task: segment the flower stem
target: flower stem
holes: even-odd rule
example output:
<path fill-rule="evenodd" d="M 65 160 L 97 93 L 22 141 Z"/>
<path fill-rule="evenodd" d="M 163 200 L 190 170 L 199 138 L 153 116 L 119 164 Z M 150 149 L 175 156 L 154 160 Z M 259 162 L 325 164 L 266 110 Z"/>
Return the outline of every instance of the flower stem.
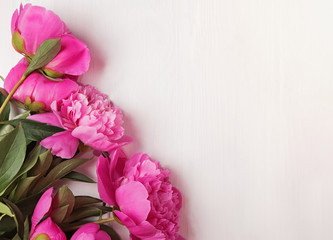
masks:
<path fill-rule="evenodd" d="M 100 224 L 107 223 L 115 221 L 115 218 L 113 217 L 109 217 L 111 218 L 101 219 L 94 222 L 95 223 Z"/>
<path fill-rule="evenodd" d="M 10 101 L 11 98 L 14 94 L 18 88 L 23 82 L 26 78 L 28 76 L 24 73 L 22 77 L 17 83 L 6 98 L 2 105 L 0 109 L 0 117 L 1 115 L 9 101 Z"/>
<path fill-rule="evenodd" d="M 102 219 L 92 222 L 93 223 L 101 224 L 106 223 L 113 222 L 111 221 L 116 221 L 114 217 L 109 217 L 111 218 Z M 83 225 L 71 226 L 62 228 L 63 231 L 71 231 L 76 230 L 83 226 L 84 224 Z"/>

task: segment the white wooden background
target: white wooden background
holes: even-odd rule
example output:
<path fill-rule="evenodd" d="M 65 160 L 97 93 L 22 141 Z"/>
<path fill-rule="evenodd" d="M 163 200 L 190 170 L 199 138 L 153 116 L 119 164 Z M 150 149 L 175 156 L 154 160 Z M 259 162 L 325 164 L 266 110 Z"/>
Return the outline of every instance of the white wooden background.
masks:
<path fill-rule="evenodd" d="M 127 132 L 137 140 L 127 148 L 127 152 L 145 151 L 172 171 L 172 182 L 183 192 L 184 200 L 181 223 L 181 234 L 189 240 L 333 240 L 333 45 L 333 0 L 168 0 L 47 0 L 35 1 L 22 1 L 42 5 L 56 12 L 67 24 L 75 35 L 87 43 L 91 51 L 92 61 L 90 71 L 81 79 L 85 83 L 91 83 L 110 96 L 113 101 L 124 110 Z M 0 14 L 0 73 L 5 76 L 20 57 L 12 48 L 10 42 L 10 20 L 12 12 L 20 5 L 18 0 L 1 1 Z M 97 193 L 92 186 L 75 190 Z"/>

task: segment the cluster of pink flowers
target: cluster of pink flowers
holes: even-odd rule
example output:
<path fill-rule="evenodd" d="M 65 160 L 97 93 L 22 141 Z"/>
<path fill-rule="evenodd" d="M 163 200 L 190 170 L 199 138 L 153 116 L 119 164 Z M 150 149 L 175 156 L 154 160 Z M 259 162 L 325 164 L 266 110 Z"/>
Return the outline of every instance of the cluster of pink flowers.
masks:
<path fill-rule="evenodd" d="M 40 141 L 42 146 L 51 150 L 52 154 L 65 159 L 70 159 L 77 153 L 80 144 L 100 153 L 97 166 L 98 188 L 101 199 L 115 209 L 112 214 L 129 229 L 131 239 L 159 240 L 163 239 L 176 240 L 184 239 L 178 234 L 179 213 L 182 203 L 181 193 L 169 182 L 169 171 L 163 169 L 158 162 L 151 159 L 148 155 L 138 152 L 128 159 L 120 148 L 133 140 L 124 134 L 122 111 L 111 103 L 107 95 L 103 94 L 93 87 L 77 82 L 78 77 L 88 70 L 90 59 L 89 51 L 86 44 L 74 37 L 65 24 L 56 14 L 41 7 L 26 4 L 14 13 L 11 26 L 13 47 L 24 56 L 10 72 L 5 80 L 5 88 L 9 93 L 19 81 L 28 67 L 40 44 L 46 39 L 61 39 L 61 48 L 57 56 L 41 69 L 30 74 L 14 94 L 14 98 L 24 103 L 26 108 L 30 109 L 33 114 L 27 118 L 37 121 L 62 128 L 64 130 Z M 35 208 L 32 218 L 30 239 L 66 239 L 64 232 L 53 220 L 52 213 L 56 207 L 53 198 L 53 187 L 43 194 Z M 87 239 L 111 239 L 108 234 L 100 230 L 99 225 L 95 223 L 88 223 L 79 228 L 70 239 L 74 240 Z M 58 79 L 54 81 L 49 79 Z"/>

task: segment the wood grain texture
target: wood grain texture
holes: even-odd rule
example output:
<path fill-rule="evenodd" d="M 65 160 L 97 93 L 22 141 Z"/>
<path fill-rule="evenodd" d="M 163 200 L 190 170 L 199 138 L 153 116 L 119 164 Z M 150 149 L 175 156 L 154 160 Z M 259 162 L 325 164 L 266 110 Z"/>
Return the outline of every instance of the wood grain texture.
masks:
<path fill-rule="evenodd" d="M 183 192 L 184 200 L 181 223 L 181 234 L 189 240 L 209 239 L 216 240 L 311 240 L 315 239 L 328 240 L 333 238 L 333 150 L 332 146 L 333 140 L 333 46 L 333 2 L 329 0 L 272 0 L 262 1 L 228 0 L 104 0 L 97 1 L 79 0 L 22 1 L 42 5 L 53 10 L 66 22 L 73 33 L 87 43 L 91 51 L 92 59 L 90 71 L 81 79 L 85 83 L 91 83 L 110 96 L 114 103 L 124 109 L 127 132 L 137 140 L 126 149 L 129 154 L 138 151 L 146 152 L 171 170 L 173 183 Z M 10 47 L 10 16 L 21 1 L 3 1 L 1 6 L 0 73 L 5 75 L 20 57 Z M 84 191 L 97 192 L 91 186 Z"/>

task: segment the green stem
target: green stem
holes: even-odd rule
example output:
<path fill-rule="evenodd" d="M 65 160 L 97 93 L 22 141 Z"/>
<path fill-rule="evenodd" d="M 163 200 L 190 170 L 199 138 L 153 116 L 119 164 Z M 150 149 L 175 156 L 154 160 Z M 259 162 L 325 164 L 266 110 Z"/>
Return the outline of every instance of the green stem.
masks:
<path fill-rule="evenodd" d="M 106 223 L 112 222 L 117 220 L 113 217 L 109 217 L 111 218 L 102 219 L 92 222 L 93 223 L 101 224 Z M 65 228 L 67 227 L 62 228 L 63 231 L 71 231 L 76 230 L 83 226 L 84 224 L 82 225 L 72 226 Z"/>
<path fill-rule="evenodd" d="M 114 217 L 109 217 L 111 218 L 101 219 L 93 222 L 99 224 L 108 223 L 116 220 L 115 219 Z"/>
<path fill-rule="evenodd" d="M 12 97 L 18 88 L 23 82 L 26 78 L 28 76 L 24 73 L 22 77 L 19 81 L 14 87 L 6 98 L 2 105 L 0 109 L 0 117 L 1 115 L 9 101 L 10 101 L 11 97 Z"/>

